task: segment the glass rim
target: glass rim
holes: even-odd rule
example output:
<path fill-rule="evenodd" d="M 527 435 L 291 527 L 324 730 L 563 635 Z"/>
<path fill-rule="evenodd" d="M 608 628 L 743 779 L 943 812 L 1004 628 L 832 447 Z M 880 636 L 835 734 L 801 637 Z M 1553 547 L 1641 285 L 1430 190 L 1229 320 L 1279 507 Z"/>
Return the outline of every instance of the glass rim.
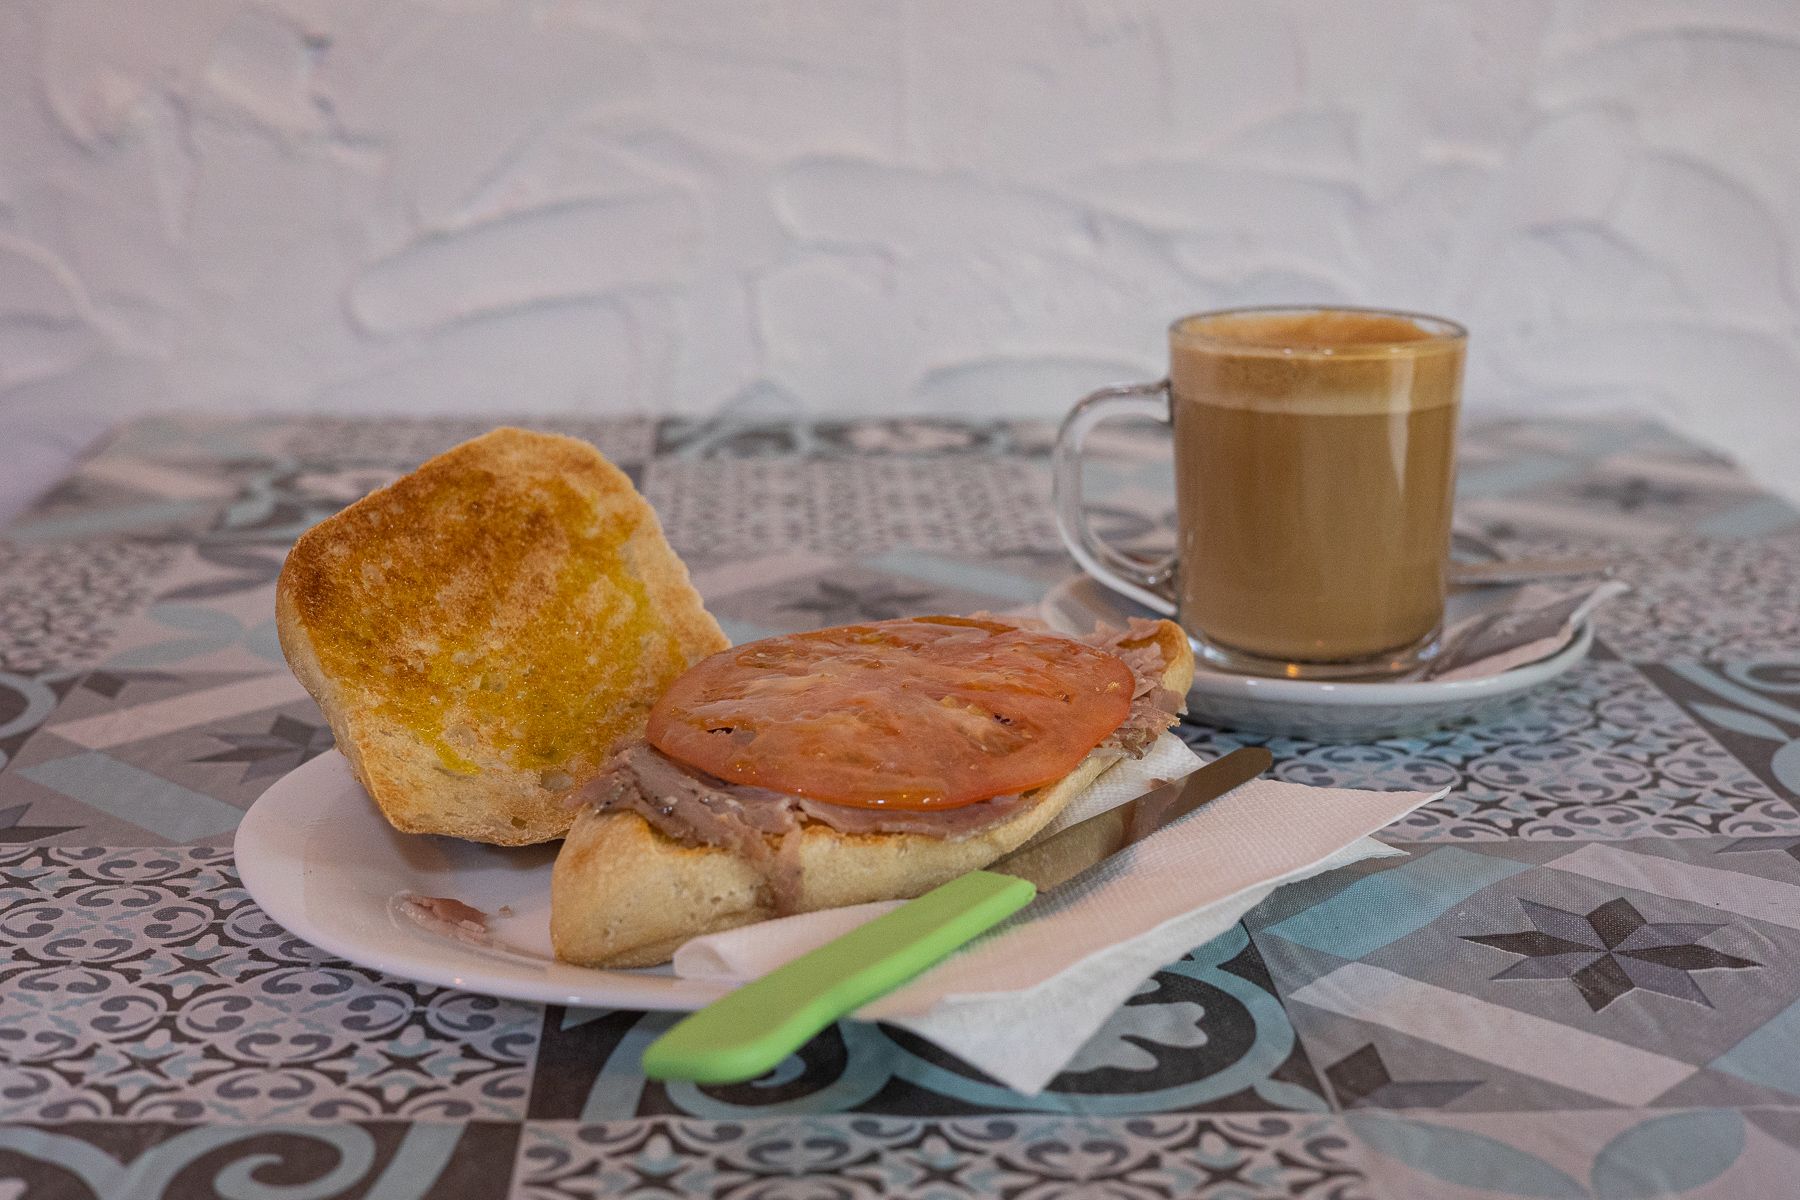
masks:
<path fill-rule="evenodd" d="M 1168 332 L 1172 344 L 1198 345 L 1247 355 L 1276 357 L 1359 358 L 1404 357 L 1427 353 L 1440 353 L 1464 345 L 1468 339 L 1468 328 L 1451 319 L 1414 311 L 1367 306 L 1286 304 L 1231 307 L 1187 314 L 1169 323 Z M 1258 342 L 1214 336 L 1187 328 L 1190 324 L 1237 316 L 1288 314 L 1298 315 L 1342 313 L 1396 318 L 1410 322 L 1428 335 L 1424 338 L 1365 342 L 1342 346 L 1297 346 Z"/>

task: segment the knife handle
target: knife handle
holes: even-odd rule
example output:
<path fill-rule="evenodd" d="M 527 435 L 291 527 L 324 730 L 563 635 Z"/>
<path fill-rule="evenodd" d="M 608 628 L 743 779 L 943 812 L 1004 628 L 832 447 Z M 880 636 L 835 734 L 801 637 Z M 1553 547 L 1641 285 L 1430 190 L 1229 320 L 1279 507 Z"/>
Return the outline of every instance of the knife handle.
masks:
<path fill-rule="evenodd" d="M 766 1073 L 831 1023 L 904 982 L 1032 901 L 1037 889 L 1028 880 L 976 870 L 956 878 L 741 987 L 686 1017 L 645 1049 L 642 1066 L 647 1077 L 710 1083 L 741 1082 Z"/>

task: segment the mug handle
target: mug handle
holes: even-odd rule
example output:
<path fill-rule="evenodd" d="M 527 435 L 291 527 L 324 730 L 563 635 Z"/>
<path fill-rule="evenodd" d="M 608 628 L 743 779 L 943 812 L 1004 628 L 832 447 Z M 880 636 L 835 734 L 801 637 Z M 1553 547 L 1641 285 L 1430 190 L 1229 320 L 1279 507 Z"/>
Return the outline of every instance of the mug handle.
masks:
<path fill-rule="evenodd" d="M 1175 617 L 1177 608 L 1173 584 L 1176 556 L 1172 554 L 1160 560 L 1148 560 L 1119 550 L 1100 539 L 1091 528 L 1082 495 L 1081 457 L 1084 441 L 1093 428 L 1107 419 L 1126 416 L 1147 417 L 1167 423 L 1171 420 L 1167 379 L 1158 382 L 1107 387 L 1087 395 L 1071 410 L 1059 429 L 1053 455 L 1053 496 L 1058 529 L 1064 543 L 1080 567 L 1104 585 L 1167 617 Z"/>

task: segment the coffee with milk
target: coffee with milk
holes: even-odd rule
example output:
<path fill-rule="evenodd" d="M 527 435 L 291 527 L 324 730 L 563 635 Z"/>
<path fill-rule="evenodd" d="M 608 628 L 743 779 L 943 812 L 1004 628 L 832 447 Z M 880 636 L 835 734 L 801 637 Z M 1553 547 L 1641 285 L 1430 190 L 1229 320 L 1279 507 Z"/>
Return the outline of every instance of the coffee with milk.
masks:
<path fill-rule="evenodd" d="M 1177 593 L 1180 618 L 1190 630 L 1221 650 L 1298 663 L 1341 663 L 1405 655 L 1434 634 L 1443 616 L 1463 344 L 1403 316 L 1342 310 L 1238 313 L 1190 318 L 1172 329 L 1170 383 L 1179 530 Z"/>

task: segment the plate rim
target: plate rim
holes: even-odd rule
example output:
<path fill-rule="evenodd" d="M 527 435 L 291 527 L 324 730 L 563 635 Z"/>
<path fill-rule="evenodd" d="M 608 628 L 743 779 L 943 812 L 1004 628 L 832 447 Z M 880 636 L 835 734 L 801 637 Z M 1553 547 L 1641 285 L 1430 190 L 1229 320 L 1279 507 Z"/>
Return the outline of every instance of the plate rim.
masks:
<path fill-rule="evenodd" d="M 339 959 L 400 979 L 510 1000 L 588 1008 L 619 1008 L 648 1011 L 693 1011 L 730 989 L 715 982 L 635 969 L 592 968 L 546 960 L 541 979 L 504 974 L 453 939 L 443 938 L 438 957 L 376 949 L 313 921 L 305 911 L 307 824 L 295 810 L 297 800 L 313 800 L 312 816 L 329 815 L 331 804 L 317 804 L 316 782 L 309 777 L 339 768 L 349 776 L 362 803 L 373 804 L 354 777 L 346 757 L 334 746 L 283 775 L 261 794 L 242 817 L 233 837 L 233 861 L 240 880 L 254 904 L 287 932 Z"/>

